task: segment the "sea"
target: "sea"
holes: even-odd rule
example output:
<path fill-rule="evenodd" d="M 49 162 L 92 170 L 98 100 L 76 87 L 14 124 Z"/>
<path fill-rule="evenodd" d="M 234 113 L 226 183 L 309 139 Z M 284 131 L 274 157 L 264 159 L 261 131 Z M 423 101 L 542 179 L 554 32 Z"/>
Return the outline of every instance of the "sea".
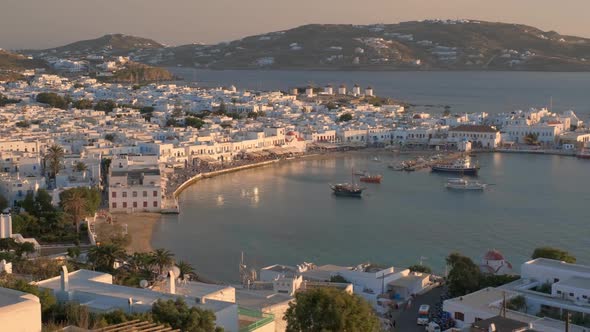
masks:
<path fill-rule="evenodd" d="M 477 264 L 488 249 L 500 250 L 517 271 L 537 246 L 554 246 L 570 251 L 582 264 L 590 264 L 590 175 L 590 162 L 572 157 L 527 154 L 487 153 L 474 157 L 482 168 L 477 180 L 490 184 L 485 192 L 454 192 L 443 187 L 449 177 L 424 170 L 410 173 L 393 171 L 386 166 L 414 156 L 381 151 L 367 151 L 293 161 L 237 172 L 199 181 L 182 193 L 179 198 L 181 213 L 177 216 L 164 216 L 154 229 L 152 246 L 170 249 L 180 259 L 190 262 L 200 274 L 210 279 L 228 283 L 239 281 L 239 265 L 242 251 L 248 267 L 256 269 L 273 264 L 295 265 L 305 262 L 351 266 L 367 262 L 403 268 L 421 262 L 442 275 L 445 271 L 445 256 L 456 251 L 470 256 Z M 239 88 L 267 90 L 284 89 L 313 81 L 318 84 L 371 84 L 378 93 L 419 105 L 448 104 L 455 111 L 473 111 L 500 112 L 533 106 L 546 106 L 552 96 L 554 109 L 573 109 L 583 117 L 590 115 L 589 100 L 584 91 L 590 86 L 590 74 L 571 73 L 425 72 L 361 72 L 233 71 L 196 71 L 195 80 L 200 86 L 235 85 Z M 350 182 L 353 168 L 383 175 L 382 184 L 366 184 L 367 188 L 361 199 L 336 197 L 330 192 L 329 183 Z"/>

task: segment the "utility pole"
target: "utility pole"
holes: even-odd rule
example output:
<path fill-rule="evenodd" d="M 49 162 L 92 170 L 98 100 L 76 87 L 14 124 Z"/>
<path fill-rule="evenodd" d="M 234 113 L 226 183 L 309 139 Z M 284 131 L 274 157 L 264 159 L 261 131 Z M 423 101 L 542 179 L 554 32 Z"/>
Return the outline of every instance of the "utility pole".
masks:
<path fill-rule="evenodd" d="M 571 315 L 569 311 L 567 310 L 566 309 L 565 316 L 565 332 L 569 332 L 570 328 L 569 330 L 570 320 L 570 315 Z"/>

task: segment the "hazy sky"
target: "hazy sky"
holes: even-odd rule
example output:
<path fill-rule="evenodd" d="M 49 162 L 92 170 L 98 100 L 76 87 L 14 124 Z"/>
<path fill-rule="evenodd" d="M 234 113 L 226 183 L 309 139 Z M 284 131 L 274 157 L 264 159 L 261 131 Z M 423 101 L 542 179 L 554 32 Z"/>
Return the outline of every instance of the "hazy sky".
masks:
<path fill-rule="evenodd" d="M 0 48 L 12 49 L 23 48 L 46 48 L 61 45 L 78 40 L 95 38 L 108 33 L 122 33 L 151 38 L 162 43 L 177 45 L 198 42 L 209 43 L 236 39 L 249 35 L 289 28 L 308 23 L 351 23 L 355 24 L 386 23 L 431 18 L 466 18 L 528 24 L 547 30 L 555 30 L 561 33 L 590 37 L 590 0 L 342 0 L 338 1 L 332 0 L 0 0 Z"/>

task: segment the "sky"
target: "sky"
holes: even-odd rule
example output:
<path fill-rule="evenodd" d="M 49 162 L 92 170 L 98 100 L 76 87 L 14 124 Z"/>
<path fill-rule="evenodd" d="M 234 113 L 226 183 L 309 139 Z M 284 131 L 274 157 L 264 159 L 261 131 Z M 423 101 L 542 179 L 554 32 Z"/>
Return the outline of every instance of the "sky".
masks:
<path fill-rule="evenodd" d="M 590 10 L 590 1 L 585 0 L 359 0 L 133 0 L 0 0 L 0 48 L 9 49 L 35 48 L 39 49 L 59 46 L 75 41 L 95 38 L 110 33 L 121 33 L 150 38 L 168 45 L 180 45 L 198 42 L 213 43 L 237 39 L 250 35 L 291 28 L 308 23 L 334 23 L 357 24 L 386 23 L 437 18 L 466 18 L 493 21 L 528 24 L 545 30 L 554 30 L 564 34 L 590 37 L 590 21 L 587 17 Z"/>

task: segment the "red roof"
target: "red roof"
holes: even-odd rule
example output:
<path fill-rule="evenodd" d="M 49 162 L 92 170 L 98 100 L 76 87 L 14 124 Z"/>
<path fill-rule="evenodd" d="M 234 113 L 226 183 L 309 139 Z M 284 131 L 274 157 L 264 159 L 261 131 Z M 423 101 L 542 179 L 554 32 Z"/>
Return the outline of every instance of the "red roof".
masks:
<path fill-rule="evenodd" d="M 504 256 L 497 250 L 493 249 L 494 250 L 490 250 L 485 254 L 484 259 L 487 260 L 497 261 L 504 260 Z"/>
<path fill-rule="evenodd" d="M 288 136 L 296 136 L 296 133 L 294 131 L 290 131 L 285 134 Z"/>

